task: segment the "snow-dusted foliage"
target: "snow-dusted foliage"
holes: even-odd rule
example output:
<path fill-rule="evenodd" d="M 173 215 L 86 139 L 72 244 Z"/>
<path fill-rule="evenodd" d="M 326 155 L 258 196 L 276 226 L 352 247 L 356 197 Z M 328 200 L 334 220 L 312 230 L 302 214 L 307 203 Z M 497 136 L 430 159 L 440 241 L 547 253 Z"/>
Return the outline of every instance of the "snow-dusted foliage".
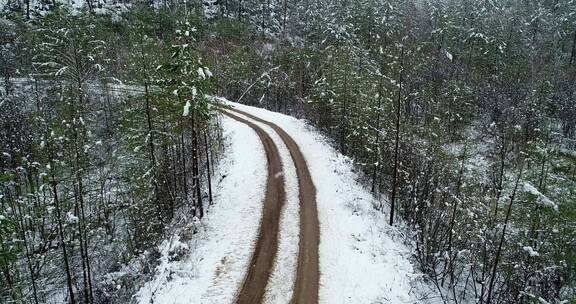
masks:
<path fill-rule="evenodd" d="M 171 56 L 172 41 L 176 38 L 176 23 L 170 24 L 172 30 L 164 38 L 153 35 L 166 26 L 148 22 L 159 15 L 147 9 L 135 9 L 120 23 L 108 16 L 95 16 L 59 7 L 46 11 L 44 15 L 26 23 L 12 14 L 0 20 L 3 83 L 0 92 L 0 216 L 0 303 L 92 303 L 129 301 L 141 282 L 150 275 L 158 261 L 156 247 L 172 222 L 197 223 L 202 216 L 202 211 L 212 200 L 209 180 L 219 149 L 215 120 L 202 96 L 209 91 L 213 76 L 195 52 L 187 52 L 186 56 Z M 172 260 L 188 254 L 186 247 L 173 249 Z M 191 103 L 185 120 L 182 115 L 184 98 Z M 198 66 L 203 67 L 204 77 L 197 76 Z M 180 94 L 172 95 L 174 82 Z M 189 74 L 181 73 L 180 67 L 191 70 Z M 121 28 L 130 29 L 130 33 L 117 31 Z M 198 80 L 184 78 L 195 74 Z"/>

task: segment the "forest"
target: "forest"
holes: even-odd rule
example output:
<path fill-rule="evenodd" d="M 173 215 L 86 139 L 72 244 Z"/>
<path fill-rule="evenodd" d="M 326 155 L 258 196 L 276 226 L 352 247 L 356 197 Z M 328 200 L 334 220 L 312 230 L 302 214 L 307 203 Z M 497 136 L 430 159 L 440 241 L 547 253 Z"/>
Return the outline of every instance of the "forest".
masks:
<path fill-rule="evenodd" d="M 0 303 L 132 303 L 140 286 L 153 275 L 159 258 L 157 246 L 175 227 L 186 227 L 192 240 L 213 202 L 213 180 L 221 159 L 228 153 L 222 132 L 219 97 L 301 118 L 329 138 L 332 146 L 353 161 L 361 181 L 380 202 L 372 207 L 379 212 L 390 211 L 385 224 L 404 230 L 405 241 L 413 246 L 412 261 L 438 291 L 440 303 L 576 303 L 576 0 L 202 0 L 126 1 L 106 0 L 3 0 L 0 4 L 0 162 Z"/>

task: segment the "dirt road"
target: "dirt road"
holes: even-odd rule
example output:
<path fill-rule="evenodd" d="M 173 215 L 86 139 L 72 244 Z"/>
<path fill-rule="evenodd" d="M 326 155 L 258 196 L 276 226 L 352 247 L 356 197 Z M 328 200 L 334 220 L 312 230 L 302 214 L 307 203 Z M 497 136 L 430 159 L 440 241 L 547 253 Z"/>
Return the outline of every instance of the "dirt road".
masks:
<path fill-rule="evenodd" d="M 268 279 L 273 268 L 278 246 L 278 235 L 281 211 L 285 201 L 284 179 L 282 174 L 277 174 L 282 172 L 282 168 L 281 159 L 277 148 L 273 141 L 268 134 L 255 124 L 247 120 L 223 110 L 222 113 L 236 120 L 249 126 L 256 132 L 264 146 L 267 159 L 268 166 L 266 191 L 263 206 L 263 211 L 256 243 L 249 267 L 243 283 L 236 297 L 236 303 L 241 304 L 250 304 L 261 303 L 263 298 Z"/>
<path fill-rule="evenodd" d="M 234 109 L 229 110 L 269 126 L 279 135 L 287 147 L 295 166 L 298 178 L 300 207 L 300 223 L 299 250 L 295 284 L 291 303 L 298 304 L 318 304 L 319 274 L 319 254 L 318 250 L 320 239 L 319 224 L 316 200 L 316 190 L 314 185 L 304 157 L 295 141 L 278 125 L 242 111 Z M 270 274 L 272 267 L 267 258 L 261 256 L 265 254 L 275 257 L 278 240 L 273 241 L 268 239 L 273 234 L 277 239 L 278 233 L 280 209 L 269 212 L 275 218 L 267 218 L 268 212 L 265 212 L 261 225 L 257 246 L 252 260 L 254 268 L 258 266 L 257 262 L 265 259 L 261 266 L 270 268 L 258 270 L 259 275 Z M 270 181 L 270 166 L 277 168 L 276 161 L 280 161 L 278 150 L 270 138 L 262 129 L 250 122 L 227 112 L 225 114 L 246 124 L 253 128 L 258 134 L 265 146 L 269 165 L 268 187 L 277 187 L 279 182 L 281 190 L 277 189 L 273 191 L 267 189 L 265 204 L 267 209 L 273 205 L 282 207 L 283 202 L 269 202 L 269 192 L 280 191 L 282 200 L 284 197 L 283 180 Z M 251 275 L 254 269 L 250 269 L 238 297 L 238 303 L 261 303 L 263 292 L 266 286 L 266 282 L 262 285 L 262 278 Z M 263 237 L 267 238 L 261 242 L 271 243 L 267 250 L 262 250 L 259 246 Z M 268 227 L 274 227 L 272 233 L 268 233 Z M 256 288 L 257 292 L 249 289 Z M 274 251 L 267 251 L 273 247 Z M 277 221 L 271 224 L 272 219 Z M 278 172 L 274 168 L 273 172 Z"/>

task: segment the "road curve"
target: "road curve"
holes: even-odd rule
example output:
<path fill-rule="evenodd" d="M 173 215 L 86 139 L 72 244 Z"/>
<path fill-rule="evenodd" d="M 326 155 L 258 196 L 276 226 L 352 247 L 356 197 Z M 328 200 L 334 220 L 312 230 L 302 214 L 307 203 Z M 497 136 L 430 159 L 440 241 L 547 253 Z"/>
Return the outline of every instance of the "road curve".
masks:
<path fill-rule="evenodd" d="M 314 185 L 305 159 L 295 141 L 281 128 L 275 124 L 240 110 L 234 109 L 229 110 L 269 126 L 279 135 L 287 147 L 289 151 L 296 168 L 299 186 L 300 214 L 299 252 L 294 290 L 291 303 L 296 304 L 314 304 L 318 303 L 319 278 L 320 274 L 319 269 L 319 253 L 320 233 L 316 199 L 316 189 Z"/>
<path fill-rule="evenodd" d="M 266 191 L 263 206 L 263 211 L 259 229 L 258 236 L 250 264 L 241 287 L 236 296 L 236 303 L 241 304 L 250 304 L 261 303 L 263 298 L 268 280 L 273 267 L 278 247 L 279 237 L 279 227 L 281 211 L 286 199 L 284 187 L 284 179 L 282 174 L 277 174 L 282 172 L 282 167 L 280 155 L 276 146 L 268 134 L 257 125 L 245 119 L 228 112 L 222 109 L 223 114 L 231 118 L 247 125 L 255 131 L 263 144 L 265 150 L 268 166 Z"/>

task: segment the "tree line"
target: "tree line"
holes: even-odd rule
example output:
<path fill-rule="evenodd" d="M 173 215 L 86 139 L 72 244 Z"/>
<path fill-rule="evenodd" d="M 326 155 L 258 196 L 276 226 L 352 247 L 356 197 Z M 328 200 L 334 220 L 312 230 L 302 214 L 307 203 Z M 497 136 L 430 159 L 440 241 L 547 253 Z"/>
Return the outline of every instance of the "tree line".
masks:
<path fill-rule="evenodd" d="M 0 302 L 5 303 L 45 303 L 50 302 L 91 303 L 124 302 L 130 299 L 145 276 L 151 274 L 157 262 L 157 244 L 176 223 L 188 227 L 192 235 L 213 199 L 211 183 L 215 165 L 223 149 L 218 120 L 204 95 L 213 89 L 215 81 L 210 69 L 202 62 L 197 41 L 198 34 L 186 14 L 171 20 L 168 14 L 159 14 L 147 8 L 135 8 L 118 22 L 107 16 L 95 16 L 89 12 L 73 13 L 64 7 L 54 7 L 43 16 L 29 20 L 24 16 L 11 12 L 1 19 L 2 65 L 4 84 L 0 101 L 0 139 L 2 150 L 0 167 Z"/>
<path fill-rule="evenodd" d="M 217 22 L 244 24 L 230 28 L 206 51 L 220 79 L 219 93 L 231 99 L 305 118 L 324 132 L 341 152 L 352 157 L 361 170 L 361 177 L 381 202 L 373 208 L 389 212 L 389 224 L 405 223 L 414 233 L 407 238 L 415 247 L 414 258 L 436 287 L 443 302 L 512 303 L 574 301 L 575 232 L 576 112 L 576 1 L 372 1 L 294 1 L 227 1 Z"/>

